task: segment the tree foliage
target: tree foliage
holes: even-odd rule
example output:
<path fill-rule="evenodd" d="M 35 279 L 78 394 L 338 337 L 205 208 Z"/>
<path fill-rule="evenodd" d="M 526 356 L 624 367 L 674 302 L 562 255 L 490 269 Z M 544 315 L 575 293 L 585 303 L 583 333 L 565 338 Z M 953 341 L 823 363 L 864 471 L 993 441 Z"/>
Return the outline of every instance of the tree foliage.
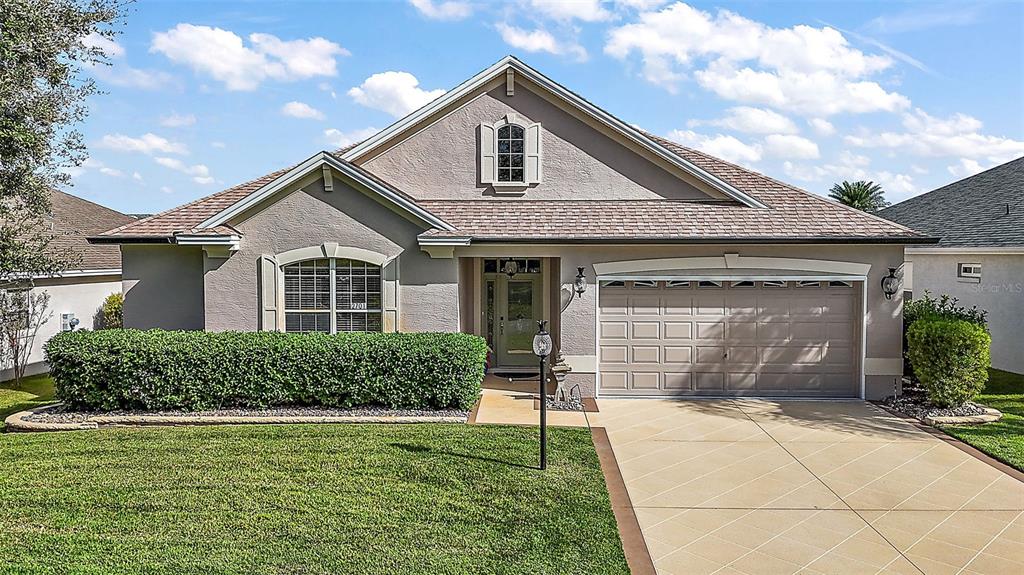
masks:
<path fill-rule="evenodd" d="M 12 369 L 15 386 L 19 386 L 24 376 L 32 349 L 40 328 L 53 316 L 49 309 L 49 296 L 44 290 L 20 289 L 18 290 L 0 290 L 0 367 Z"/>
<path fill-rule="evenodd" d="M 845 205 L 867 212 L 874 212 L 886 207 L 890 204 L 885 198 L 883 188 L 871 181 L 858 181 L 854 182 L 844 181 L 833 185 L 829 192 L 829 197 Z"/>
<path fill-rule="evenodd" d="M 86 98 L 97 93 L 96 85 L 88 75 L 90 67 L 109 64 L 104 48 L 115 33 L 113 25 L 120 20 L 123 10 L 122 0 L 4 0 L 0 5 L 0 267 L 0 285 L 18 276 L 54 273 L 74 262 L 67 253 L 52 254 L 47 248 L 53 234 L 48 228 L 49 190 L 69 184 L 68 169 L 81 165 L 87 157 L 82 135 L 76 127 L 87 115 Z"/>

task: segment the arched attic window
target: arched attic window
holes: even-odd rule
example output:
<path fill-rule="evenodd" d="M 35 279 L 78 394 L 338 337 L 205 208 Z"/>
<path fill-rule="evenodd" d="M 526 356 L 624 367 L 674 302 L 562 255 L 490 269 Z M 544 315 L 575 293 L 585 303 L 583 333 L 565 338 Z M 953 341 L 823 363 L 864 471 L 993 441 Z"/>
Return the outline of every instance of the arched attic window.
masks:
<path fill-rule="evenodd" d="M 510 113 L 496 123 L 480 123 L 480 179 L 482 183 L 499 186 L 521 187 L 540 183 L 542 170 L 541 124 L 524 122 L 515 115 Z"/>
<path fill-rule="evenodd" d="M 296 262 L 282 266 L 284 278 L 284 327 L 286 332 L 315 332 L 334 333 L 352 331 L 382 331 L 382 275 L 380 266 L 363 261 L 341 258 L 319 258 Z"/>

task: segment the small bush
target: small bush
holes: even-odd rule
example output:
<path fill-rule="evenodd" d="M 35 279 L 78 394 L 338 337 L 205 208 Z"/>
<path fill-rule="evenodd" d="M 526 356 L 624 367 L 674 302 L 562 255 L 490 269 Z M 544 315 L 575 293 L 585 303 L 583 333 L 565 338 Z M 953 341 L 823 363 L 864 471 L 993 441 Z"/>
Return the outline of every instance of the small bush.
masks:
<path fill-rule="evenodd" d="M 102 305 L 102 323 L 99 329 L 119 329 L 123 327 L 123 309 L 124 297 L 121 292 L 112 293 L 106 297 Z"/>
<path fill-rule="evenodd" d="M 310 405 L 343 408 L 370 405 L 411 409 L 470 408 L 479 396 L 487 348 L 483 338 L 466 334 L 432 333 L 398 334 L 394 333 L 290 334 L 271 332 L 213 332 L 106 330 L 90 332 L 63 332 L 51 338 L 45 347 L 58 398 L 74 409 L 201 410 L 234 407 L 257 408 L 285 405 Z"/>
<path fill-rule="evenodd" d="M 915 373 L 925 388 L 931 403 L 941 407 L 958 406 L 976 396 L 984 386 L 988 377 L 991 337 L 982 325 L 961 319 L 944 319 L 922 318 L 913 322 L 907 332 L 909 358 Z"/>
<path fill-rule="evenodd" d="M 903 310 L 903 344 L 906 351 L 904 366 L 904 373 L 909 377 L 917 377 L 909 358 L 909 344 L 906 336 L 910 326 L 916 321 L 923 318 L 936 319 L 963 320 L 987 328 L 987 311 L 979 309 L 976 305 L 969 308 L 958 305 L 959 300 L 944 294 L 937 299 L 932 297 L 930 291 L 925 290 L 923 297 L 911 301 L 905 304 Z"/>

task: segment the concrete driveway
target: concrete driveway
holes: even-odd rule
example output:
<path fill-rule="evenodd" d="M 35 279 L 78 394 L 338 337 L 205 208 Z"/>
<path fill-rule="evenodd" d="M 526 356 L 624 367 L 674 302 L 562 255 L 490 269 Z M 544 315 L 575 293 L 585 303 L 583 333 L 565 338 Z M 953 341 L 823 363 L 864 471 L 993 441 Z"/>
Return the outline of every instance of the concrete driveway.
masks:
<path fill-rule="evenodd" d="M 591 425 L 605 427 L 645 540 L 659 575 L 685 575 L 703 573 L 760 575 L 778 573 L 839 574 L 850 573 L 1002 574 L 1024 573 L 1024 483 L 868 403 L 740 400 L 600 400 L 600 413 L 587 415 Z"/>

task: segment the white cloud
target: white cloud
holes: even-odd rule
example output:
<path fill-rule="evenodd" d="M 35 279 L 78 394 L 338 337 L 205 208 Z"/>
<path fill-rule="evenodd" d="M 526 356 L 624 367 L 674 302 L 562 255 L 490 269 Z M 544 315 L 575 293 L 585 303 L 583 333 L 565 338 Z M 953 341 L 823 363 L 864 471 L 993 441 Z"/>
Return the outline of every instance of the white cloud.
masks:
<path fill-rule="evenodd" d="M 721 158 L 737 163 L 754 163 L 760 160 L 762 156 L 762 150 L 760 144 L 749 145 L 732 136 L 720 134 L 713 136 L 707 136 L 688 130 L 673 130 L 666 137 L 671 140 Z"/>
<path fill-rule="evenodd" d="M 157 90 L 174 83 L 174 77 L 164 71 L 134 68 L 123 62 L 127 53 L 126 49 L 114 40 L 93 32 L 86 36 L 82 41 L 86 46 L 99 48 L 110 58 L 118 61 L 114 61 L 109 64 L 91 64 L 89 68 L 95 76 L 112 85 L 150 90 Z"/>
<path fill-rule="evenodd" d="M 859 134 L 845 136 L 846 144 L 864 148 L 887 148 L 922 157 L 951 157 L 975 160 L 983 160 L 991 164 L 1002 163 L 1024 155 L 1024 142 L 1008 138 L 988 135 L 981 133 L 983 125 L 979 119 L 963 114 L 955 114 L 944 119 L 931 116 L 922 110 L 916 109 L 902 116 L 903 132 L 882 132 L 877 134 L 862 130 Z"/>
<path fill-rule="evenodd" d="M 137 138 L 121 134 L 112 134 L 104 135 L 98 143 L 98 147 L 125 152 L 138 152 L 146 154 L 160 153 L 179 154 L 184 155 L 189 153 L 185 145 L 151 133 L 147 133 Z"/>
<path fill-rule="evenodd" d="M 176 158 L 162 157 L 157 157 L 153 160 L 158 164 L 173 170 L 183 173 L 192 177 L 193 181 L 200 184 L 210 184 L 216 180 L 210 174 L 208 167 L 202 164 L 188 165 Z"/>
<path fill-rule="evenodd" d="M 120 170 L 107 166 L 102 162 L 92 157 L 88 157 L 79 167 L 72 168 L 70 172 L 73 177 L 78 177 L 87 170 L 91 169 L 110 177 L 124 177 L 124 173 Z"/>
<path fill-rule="evenodd" d="M 911 175 L 891 172 L 886 170 L 876 171 L 870 169 L 871 160 L 866 156 L 847 151 L 842 151 L 837 161 L 823 164 L 807 165 L 795 164 L 789 161 L 783 162 L 783 171 L 794 180 L 816 183 L 818 193 L 824 194 L 832 184 L 843 180 L 852 181 L 863 180 L 876 182 L 882 186 L 888 200 L 892 202 L 901 201 L 921 191 Z"/>
<path fill-rule="evenodd" d="M 647 11 L 661 6 L 666 3 L 667 0 L 615 0 L 615 5 L 620 8 L 627 9 L 634 9 L 640 11 Z"/>
<path fill-rule="evenodd" d="M 807 120 L 807 122 L 815 133 L 822 136 L 830 136 L 836 133 L 836 129 L 832 123 L 822 118 L 812 118 Z"/>
<path fill-rule="evenodd" d="M 765 155 L 778 158 L 795 159 L 816 159 L 820 157 L 820 152 L 816 143 L 810 140 L 797 135 L 777 134 L 765 136 L 764 145 L 764 151 Z"/>
<path fill-rule="evenodd" d="M 469 17 L 472 13 L 473 9 L 472 5 L 467 2 L 449 0 L 438 2 L 431 0 L 409 0 L 409 3 L 413 6 L 424 16 L 432 20 L 452 21 L 461 20 Z"/>
<path fill-rule="evenodd" d="M 305 103 L 297 101 L 292 101 L 283 105 L 280 112 L 286 116 L 303 119 L 310 119 L 321 120 L 325 119 L 325 115 L 319 110 Z"/>
<path fill-rule="evenodd" d="M 866 28 L 873 32 L 895 34 L 951 26 L 962 26 L 972 24 L 979 18 L 979 6 L 966 4 L 944 6 L 924 5 L 896 14 L 881 15 L 868 22 Z"/>
<path fill-rule="evenodd" d="M 600 0 L 529 0 L 530 9 L 543 16 L 554 20 L 566 22 L 577 20 L 588 22 L 606 21 L 614 17 L 609 11 L 605 9 Z"/>
<path fill-rule="evenodd" d="M 143 178 L 141 174 L 137 171 L 136 171 L 132 173 L 132 179 L 138 182 L 142 182 Z"/>
<path fill-rule="evenodd" d="M 226 143 L 225 143 L 221 141 L 213 141 L 209 143 L 211 147 L 221 149 L 226 148 Z"/>
<path fill-rule="evenodd" d="M 161 192 L 166 194 L 170 194 L 175 193 L 173 189 L 167 186 L 161 186 L 160 189 Z"/>
<path fill-rule="evenodd" d="M 181 127 L 194 125 L 196 122 L 196 117 L 192 114 L 179 114 L 175 112 L 166 116 L 162 116 L 159 121 L 160 125 L 167 127 Z"/>
<path fill-rule="evenodd" d="M 799 130 L 796 125 L 787 117 L 768 109 L 741 106 L 728 109 L 725 117 L 716 120 L 702 121 L 698 120 L 689 122 L 690 126 L 709 125 L 746 133 L 761 134 L 796 134 Z"/>
<path fill-rule="evenodd" d="M 529 52 L 545 52 L 557 55 L 569 55 L 580 61 L 584 61 L 588 58 L 587 50 L 574 41 L 559 41 L 548 31 L 540 28 L 528 30 L 500 22 L 496 27 L 504 41 L 511 46 Z"/>
<path fill-rule="evenodd" d="M 948 172 L 954 176 L 960 179 L 968 177 L 984 171 L 987 167 L 982 166 L 978 161 L 966 158 L 961 158 L 958 163 L 947 167 Z"/>
<path fill-rule="evenodd" d="M 347 93 L 354 101 L 364 106 L 383 111 L 395 117 L 401 117 L 420 107 L 442 95 L 446 90 L 440 89 L 427 91 L 420 88 L 418 79 L 412 74 L 402 71 L 389 71 L 371 75 L 360 86 L 351 88 Z"/>
<path fill-rule="evenodd" d="M 124 48 L 117 42 L 111 38 L 100 34 L 96 32 L 91 32 L 86 36 L 82 40 L 86 47 L 91 48 L 96 48 L 102 50 L 107 57 L 112 58 L 120 58 L 124 56 L 126 52 Z"/>
<path fill-rule="evenodd" d="M 320 76 L 335 76 L 337 72 L 336 57 L 350 54 L 337 43 L 318 37 L 302 40 L 284 41 L 270 34 L 254 33 L 248 36 L 250 45 L 246 46 L 242 38 L 231 31 L 212 27 L 180 23 L 172 29 L 154 34 L 150 51 L 160 53 L 177 63 L 189 66 L 197 73 L 208 75 L 224 83 L 229 90 L 254 90 L 265 80 L 291 81 Z"/>
<path fill-rule="evenodd" d="M 359 129 L 345 132 L 332 128 L 324 130 L 324 138 L 327 143 L 339 148 L 343 148 L 362 141 L 372 136 L 381 130 L 372 126 L 367 128 Z"/>
<path fill-rule="evenodd" d="M 909 100 L 900 94 L 888 92 L 877 83 L 863 78 L 892 67 L 893 61 L 889 56 L 867 54 L 850 46 L 844 36 L 834 28 L 799 25 L 788 28 L 774 28 L 722 9 L 713 15 L 679 2 L 658 11 L 640 13 L 637 21 L 612 29 L 604 48 L 605 53 L 622 60 L 638 54 L 644 78 L 671 91 L 692 71 L 698 84 L 726 99 L 778 108 L 801 114 L 824 116 L 844 112 L 894 111 L 909 106 Z"/>

